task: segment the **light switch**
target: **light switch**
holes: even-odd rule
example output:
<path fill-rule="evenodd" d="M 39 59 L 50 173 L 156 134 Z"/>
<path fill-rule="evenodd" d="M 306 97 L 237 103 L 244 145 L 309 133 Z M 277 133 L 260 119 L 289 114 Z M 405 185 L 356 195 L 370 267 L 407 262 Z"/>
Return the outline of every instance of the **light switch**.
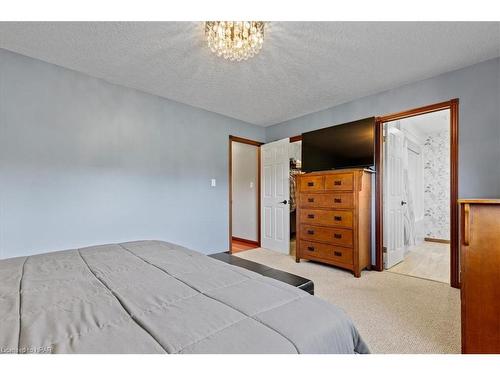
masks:
<path fill-rule="evenodd" d="M 250 182 L 250 188 L 252 189 L 254 187 L 254 183 L 252 182 Z"/>
<path fill-rule="evenodd" d="M 211 179 L 211 187 L 216 187 L 216 179 Z"/>

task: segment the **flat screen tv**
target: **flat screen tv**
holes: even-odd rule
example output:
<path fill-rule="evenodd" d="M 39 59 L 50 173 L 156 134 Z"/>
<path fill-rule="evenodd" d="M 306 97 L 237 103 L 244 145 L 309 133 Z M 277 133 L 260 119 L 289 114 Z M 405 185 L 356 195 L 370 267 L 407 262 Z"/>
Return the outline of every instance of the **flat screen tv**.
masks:
<path fill-rule="evenodd" d="M 375 120 L 373 117 L 365 119 L 308 132 L 302 134 L 302 170 L 305 172 L 322 171 L 326 170 L 359 167 L 369 167 L 374 165 L 374 142 Z"/>

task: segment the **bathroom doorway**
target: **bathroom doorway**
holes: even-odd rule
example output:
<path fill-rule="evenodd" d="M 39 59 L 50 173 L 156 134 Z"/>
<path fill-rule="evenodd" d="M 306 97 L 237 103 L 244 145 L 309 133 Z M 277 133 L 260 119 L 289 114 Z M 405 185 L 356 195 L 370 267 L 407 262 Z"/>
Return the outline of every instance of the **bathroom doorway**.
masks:
<path fill-rule="evenodd" d="M 450 128 L 450 109 L 438 111 L 387 122 L 383 124 L 384 138 L 384 159 L 386 167 L 384 171 L 384 268 L 391 272 L 448 283 L 450 279 Z"/>
<path fill-rule="evenodd" d="M 448 283 L 453 287 L 459 288 L 458 217 L 458 98 L 452 100 L 379 117 L 376 121 L 376 133 L 375 156 L 377 174 L 376 178 L 375 241 L 375 269 L 380 271 L 384 270 Z"/>

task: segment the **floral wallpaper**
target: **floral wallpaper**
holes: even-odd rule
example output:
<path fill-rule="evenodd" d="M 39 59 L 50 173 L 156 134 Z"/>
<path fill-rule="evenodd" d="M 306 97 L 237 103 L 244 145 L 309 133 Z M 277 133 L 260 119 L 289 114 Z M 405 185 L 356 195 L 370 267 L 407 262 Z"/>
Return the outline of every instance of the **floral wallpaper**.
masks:
<path fill-rule="evenodd" d="M 450 210 L 449 206 L 450 180 L 450 135 L 448 130 L 428 134 L 425 139 L 423 147 L 424 167 L 424 215 L 425 237 L 450 240 Z"/>

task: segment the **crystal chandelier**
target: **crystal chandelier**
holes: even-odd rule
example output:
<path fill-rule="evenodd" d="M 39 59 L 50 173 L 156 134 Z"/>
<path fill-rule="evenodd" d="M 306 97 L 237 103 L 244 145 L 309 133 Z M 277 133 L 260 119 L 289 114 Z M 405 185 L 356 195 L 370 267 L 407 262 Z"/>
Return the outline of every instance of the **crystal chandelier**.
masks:
<path fill-rule="evenodd" d="M 207 21 L 205 24 L 205 34 L 207 39 L 208 47 L 216 54 L 232 61 L 239 61 L 248 59 L 258 53 L 262 47 L 264 36 L 264 21 Z"/>

